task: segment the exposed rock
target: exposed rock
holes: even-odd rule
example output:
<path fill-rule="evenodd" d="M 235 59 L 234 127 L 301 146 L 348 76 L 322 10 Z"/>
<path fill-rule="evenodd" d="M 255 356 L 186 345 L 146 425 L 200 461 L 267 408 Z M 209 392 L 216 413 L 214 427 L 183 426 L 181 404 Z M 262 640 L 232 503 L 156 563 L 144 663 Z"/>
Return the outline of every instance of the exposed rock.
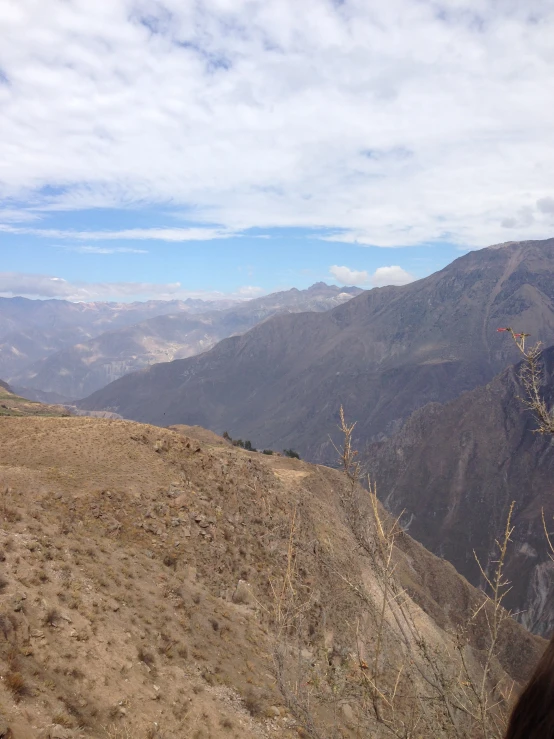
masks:
<path fill-rule="evenodd" d="M 44 729 L 40 734 L 40 739 L 74 739 L 78 736 L 73 730 L 62 726 L 57 724 L 53 724 L 53 725 Z"/>
<path fill-rule="evenodd" d="M 356 725 L 356 717 L 354 712 L 351 706 L 347 703 L 343 703 L 341 706 L 341 712 L 344 718 L 347 725 L 352 728 Z"/>
<path fill-rule="evenodd" d="M 187 508 L 189 501 L 189 496 L 185 493 L 181 493 L 183 494 L 178 495 L 172 503 L 172 507 L 177 508 Z"/>
<path fill-rule="evenodd" d="M 241 579 L 238 583 L 233 593 L 232 598 L 233 602 L 239 604 L 250 604 L 254 599 L 251 589 L 247 582 Z"/>

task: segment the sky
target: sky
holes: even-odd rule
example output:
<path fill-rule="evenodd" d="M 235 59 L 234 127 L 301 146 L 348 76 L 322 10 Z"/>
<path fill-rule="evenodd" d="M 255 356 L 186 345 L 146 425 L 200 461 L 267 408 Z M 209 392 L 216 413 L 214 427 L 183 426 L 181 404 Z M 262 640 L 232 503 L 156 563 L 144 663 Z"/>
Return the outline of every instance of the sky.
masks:
<path fill-rule="evenodd" d="M 0 294 L 87 300 L 120 300 L 231 296 L 245 298 L 291 287 L 304 288 L 317 281 L 366 287 L 400 284 L 428 275 L 470 250 L 506 241 L 550 237 L 554 234 L 554 0 L 171 0 L 0 0 Z"/>

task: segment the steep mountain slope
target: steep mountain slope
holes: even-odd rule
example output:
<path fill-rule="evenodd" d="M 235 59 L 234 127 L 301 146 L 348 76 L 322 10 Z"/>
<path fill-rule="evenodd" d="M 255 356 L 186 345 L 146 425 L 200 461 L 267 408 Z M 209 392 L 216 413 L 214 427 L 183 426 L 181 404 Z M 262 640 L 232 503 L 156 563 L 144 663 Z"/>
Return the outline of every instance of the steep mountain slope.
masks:
<path fill-rule="evenodd" d="M 358 737 L 356 686 L 374 648 L 373 634 L 363 643 L 363 626 L 380 607 L 378 576 L 371 559 L 357 544 L 341 504 L 350 489 L 340 472 L 279 457 L 266 457 L 239 450 L 205 432 L 184 428 L 169 430 L 120 421 L 76 418 L 7 419 L 0 426 L 0 555 L 3 570 L 0 624 L 1 719 L 12 726 L 16 739 L 42 737 L 135 737 L 139 739 L 255 739 L 291 739 L 306 736 L 273 675 L 275 650 L 281 643 L 279 612 L 287 603 L 277 595 L 288 571 L 301 604 L 303 628 L 294 643 L 291 666 L 300 665 L 310 693 L 313 716 L 325 729 L 319 736 Z M 394 552 L 396 572 L 406 593 L 401 597 L 413 627 L 430 650 L 437 670 L 456 673 L 453 632 L 468 618 L 481 596 L 449 566 L 403 534 Z M 544 645 L 510 619 L 504 623 L 493 668 L 494 678 L 525 679 Z M 475 620 L 465 635 L 464 655 L 469 664 L 480 664 L 487 644 L 483 623 Z M 383 675 L 403 653 L 392 613 L 385 621 L 381 640 L 385 647 Z M 431 730 L 423 724 L 421 736 L 454 736 L 441 723 Z M 364 735 L 382 739 L 390 734 L 375 724 Z M 345 574 L 365 595 L 363 600 L 343 582 Z M 329 683 L 336 687 L 320 701 L 316 690 Z M 415 670 L 411 687 L 426 688 Z M 409 714 L 409 704 L 398 707 L 401 716 Z M 284 678 L 287 686 L 296 673 Z"/>
<path fill-rule="evenodd" d="M 78 342 L 88 340 L 104 332 L 133 324 L 160 315 L 183 312 L 187 313 L 228 308 L 236 301 L 214 301 L 190 300 L 152 301 L 127 303 L 93 302 L 78 303 L 62 300 L 32 300 L 20 297 L 10 298 L 0 298 L 0 376 L 12 378 L 23 371 L 30 364 Z"/>
<path fill-rule="evenodd" d="M 513 542 L 508 563 L 508 577 L 513 585 L 507 603 L 515 611 L 521 611 L 520 620 L 537 633 L 548 635 L 554 630 L 554 564 L 550 558 L 541 515 L 543 508 L 550 530 L 554 529 L 554 440 L 532 432 L 537 426 L 531 413 L 525 410 L 520 399 L 525 396 L 517 367 L 508 369 L 487 385 L 474 390 L 445 405 L 431 404 L 415 412 L 400 431 L 384 443 L 375 445 L 368 452 L 368 466 L 387 507 L 396 514 L 403 512 L 403 521 L 412 535 L 432 551 L 448 560 L 475 585 L 482 580 L 473 550 L 485 565 L 494 554 L 494 540 L 502 534 L 511 501 L 515 501 Z M 545 351 L 545 398 L 551 406 L 554 402 L 554 351 L 553 347 Z"/>
<path fill-rule="evenodd" d="M 349 417 L 358 419 L 357 433 L 364 442 L 392 433 L 412 411 L 433 400 L 444 401 L 485 382 L 516 359 L 516 350 L 500 338 L 495 328 L 504 325 L 524 326 L 541 340 L 554 341 L 554 239 L 543 241 L 512 243 L 469 253 L 434 275 L 405 286 L 370 290 L 325 314 L 304 314 L 275 317 L 242 336 L 222 341 L 214 349 L 198 357 L 162 364 L 122 378 L 81 402 L 84 408 L 113 410 L 128 418 L 160 424 L 187 422 L 250 439 L 255 445 L 276 448 L 293 447 L 312 460 L 329 460 L 334 455 L 327 436 L 335 430 L 338 406 L 343 403 Z"/>
<path fill-rule="evenodd" d="M 293 289 L 258 298 L 227 309 L 195 314 L 181 313 L 161 316 L 121 329 L 104 333 L 94 339 L 79 343 L 32 365 L 23 373 L 12 379 L 18 384 L 62 395 L 71 398 L 82 398 L 131 371 L 141 369 L 157 362 L 192 356 L 207 350 L 223 338 L 244 332 L 276 313 L 307 311 L 325 311 L 343 303 L 362 291 L 357 288 L 341 288 L 318 283 L 306 290 Z"/>

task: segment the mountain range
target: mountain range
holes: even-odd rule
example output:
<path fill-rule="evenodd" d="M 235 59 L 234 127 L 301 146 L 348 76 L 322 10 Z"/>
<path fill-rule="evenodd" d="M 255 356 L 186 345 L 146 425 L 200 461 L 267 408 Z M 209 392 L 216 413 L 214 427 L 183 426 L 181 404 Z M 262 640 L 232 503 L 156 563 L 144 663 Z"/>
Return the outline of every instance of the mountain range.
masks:
<path fill-rule="evenodd" d="M 86 341 L 108 330 L 112 330 L 167 313 L 192 313 L 228 307 L 238 301 L 204 301 L 195 299 L 163 301 L 155 300 L 144 302 L 121 303 L 99 302 L 74 302 L 56 299 L 36 300 L 20 297 L 6 298 L 0 296 L 0 377 L 13 378 L 34 362 L 81 341 Z"/>
<path fill-rule="evenodd" d="M 517 351 L 496 332 L 497 327 L 509 325 L 522 328 L 546 343 L 554 343 L 554 239 L 542 241 L 512 242 L 465 254 L 440 271 L 407 286 L 375 288 L 325 313 L 305 313 L 274 316 L 244 334 L 224 340 L 199 356 L 156 365 L 121 378 L 80 402 L 82 408 L 117 412 L 127 418 L 163 425 L 178 423 L 198 424 L 220 433 L 227 429 L 234 437 L 250 438 L 256 446 L 278 449 L 292 447 L 311 460 L 329 463 L 336 457 L 329 436 L 335 434 L 339 407 L 342 403 L 348 418 L 357 422 L 356 430 L 362 445 L 391 436 L 413 411 L 431 401 L 445 402 L 489 381 L 500 371 L 517 360 Z"/>
<path fill-rule="evenodd" d="M 357 287 L 340 288 L 317 283 L 306 290 L 293 289 L 230 305 L 228 301 L 209 303 L 205 302 L 153 301 L 148 304 L 132 304 L 128 307 L 94 304 L 88 314 L 82 306 L 87 304 L 77 304 L 76 315 L 71 314 L 74 324 L 69 327 L 66 316 L 56 336 L 63 337 L 64 346 L 57 351 L 46 351 L 45 344 L 52 349 L 55 345 L 51 330 L 42 327 L 20 332 L 16 341 L 13 333 L 3 339 L 4 343 L 0 348 L 0 370 L 19 391 L 40 400 L 56 400 L 82 398 L 123 375 L 158 362 L 194 355 L 207 350 L 223 338 L 244 332 L 276 313 L 304 311 L 324 311 L 343 303 L 362 291 Z M 43 338 L 22 352 L 23 336 L 28 344 L 36 338 L 35 333 Z M 56 306 L 62 313 L 65 306 Z"/>

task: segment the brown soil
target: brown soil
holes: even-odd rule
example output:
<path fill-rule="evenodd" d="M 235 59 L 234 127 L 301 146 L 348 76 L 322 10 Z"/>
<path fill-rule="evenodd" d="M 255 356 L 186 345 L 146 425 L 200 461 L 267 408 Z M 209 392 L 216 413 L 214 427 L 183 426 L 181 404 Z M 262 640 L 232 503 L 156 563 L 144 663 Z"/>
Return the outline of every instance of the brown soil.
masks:
<path fill-rule="evenodd" d="M 0 422 L 0 599 L 0 711 L 18 739 L 50 735 L 48 727 L 56 725 L 54 736 L 154 739 L 292 738 L 302 736 L 273 681 L 269 652 L 271 584 L 277 582 L 284 568 L 292 511 L 297 510 L 300 590 L 313 597 L 305 648 L 309 656 L 325 649 L 350 650 L 344 625 L 361 607 L 332 572 L 343 571 L 370 578 L 341 515 L 338 500 L 346 482 L 339 472 L 288 458 L 250 453 L 236 448 L 207 432 L 165 429 L 104 418 L 8 418 Z M 471 606 L 475 591 L 449 566 L 404 536 L 402 574 L 412 600 L 421 606 L 421 622 L 438 644 Z M 499 659 L 503 668 L 517 680 L 525 678 L 542 645 L 514 622 Z"/>

